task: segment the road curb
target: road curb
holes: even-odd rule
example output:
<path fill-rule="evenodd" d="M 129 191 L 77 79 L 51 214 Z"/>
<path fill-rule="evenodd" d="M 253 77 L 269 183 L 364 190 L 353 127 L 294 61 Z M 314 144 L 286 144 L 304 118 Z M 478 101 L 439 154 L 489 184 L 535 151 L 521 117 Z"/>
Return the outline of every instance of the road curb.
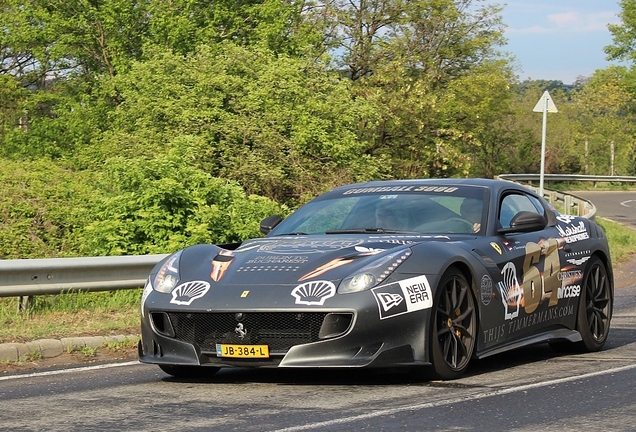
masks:
<path fill-rule="evenodd" d="M 35 358 L 51 358 L 56 357 L 64 353 L 70 353 L 85 348 L 98 348 L 113 343 L 129 341 L 135 341 L 140 339 L 140 335 L 119 335 L 117 336 L 91 336 L 75 337 L 56 339 L 42 339 L 24 343 L 8 343 L 0 344 L 0 362 L 17 362 L 31 360 Z"/>

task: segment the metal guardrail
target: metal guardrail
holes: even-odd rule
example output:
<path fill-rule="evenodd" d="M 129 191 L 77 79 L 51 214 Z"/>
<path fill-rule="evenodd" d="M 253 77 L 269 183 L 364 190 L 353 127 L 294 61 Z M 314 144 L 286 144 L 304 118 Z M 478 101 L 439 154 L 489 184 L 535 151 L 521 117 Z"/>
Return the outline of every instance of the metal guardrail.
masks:
<path fill-rule="evenodd" d="M 100 257 L 0 260 L 0 297 L 27 296 L 50 294 L 57 294 L 67 291 L 107 291 L 142 287 L 154 265 L 168 255 L 153 255 Z"/>
<path fill-rule="evenodd" d="M 563 182 L 576 181 L 584 181 L 596 183 L 636 183 L 636 176 L 601 176 L 589 175 L 567 174 L 544 174 L 544 180 L 549 181 L 559 181 Z M 517 182 L 540 181 L 540 174 L 501 174 L 498 178 Z"/>
<path fill-rule="evenodd" d="M 0 260 L 0 297 L 22 297 L 49 294 L 58 294 L 63 292 L 79 290 L 93 292 L 135 288 L 142 287 L 154 265 L 168 255 L 153 255 L 102 257 Z M 575 207 L 578 214 L 594 220 L 596 209 L 592 203 L 582 198 L 558 192 L 544 190 L 544 197 L 554 205 L 558 202 L 568 212 Z M 565 175 L 548 174 L 543 177 L 547 180 L 566 181 L 619 182 L 636 182 L 636 177 Z M 502 179 L 518 182 L 539 181 L 539 174 L 505 174 L 498 177 Z"/>
<path fill-rule="evenodd" d="M 562 212 L 567 215 L 573 214 L 582 216 L 591 220 L 595 220 L 596 214 L 596 206 L 590 201 L 578 196 L 550 190 L 544 188 L 543 197 L 554 206 L 563 209 Z M 538 193 L 539 193 L 539 187 L 535 187 L 531 185 L 525 185 Z"/>

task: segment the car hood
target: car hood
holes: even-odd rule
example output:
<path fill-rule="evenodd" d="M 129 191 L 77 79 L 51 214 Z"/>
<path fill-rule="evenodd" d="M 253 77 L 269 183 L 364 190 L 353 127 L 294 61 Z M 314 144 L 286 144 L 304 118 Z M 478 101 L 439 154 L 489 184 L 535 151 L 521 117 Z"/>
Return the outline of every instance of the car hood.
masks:
<path fill-rule="evenodd" d="M 248 240 L 235 250 L 224 249 L 216 246 L 203 253 L 196 247 L 185 250 L 181 262 L 182 276 L 210 279 L 212 283 L 220 283 L 230 285 L 284 285 L 319 279 L 335 281 L 345 278 L 364 266 L 385 255 L 424 241 L 446 241 L 450 239 L 445 236 L 372 235 L 366 236 L 355 235 L 333 237 L 335 236 L 288 236 Z M 184 267 L 191 267 L 193 263 L 197 263 L 195 268 L 184 271 Z"/>

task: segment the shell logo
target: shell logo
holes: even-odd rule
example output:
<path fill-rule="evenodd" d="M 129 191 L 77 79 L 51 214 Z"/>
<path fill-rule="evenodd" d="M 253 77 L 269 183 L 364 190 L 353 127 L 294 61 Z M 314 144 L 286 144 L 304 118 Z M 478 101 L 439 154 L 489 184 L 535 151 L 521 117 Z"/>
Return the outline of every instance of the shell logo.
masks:
<path fill-rule="evenodd" d="M 172 292 L 172 298 L 170 302 L 171 303 L 179 305 L 190 305 L 193 301 L 202 297 L 210 290 L 210 283 L 203 281 L 189 281 L 177 286 Z"/>
<path fill-rule="evenodd" d="M 298 286 L 292 290 L 291 295 L 296 298 L 295 304 L 311 305 L 317 305 L 321 306 L 324 304 L 325 300 L 334 296 L 336 292 L 336 287 L 332 282 L 328 281 L 311 281 Z"/>

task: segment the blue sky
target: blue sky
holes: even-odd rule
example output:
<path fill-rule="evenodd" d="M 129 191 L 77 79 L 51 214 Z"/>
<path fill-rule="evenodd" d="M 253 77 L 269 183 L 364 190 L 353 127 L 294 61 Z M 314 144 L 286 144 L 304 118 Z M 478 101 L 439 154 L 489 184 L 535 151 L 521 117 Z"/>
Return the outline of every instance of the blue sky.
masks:
<path fill-rule="evenodd" d="M 612 37 L 607 27 L 607 23 L 620 24 L 618 15 L 621 11 L 618 0 L 490 0 L 486 3 L 503 5 L 502 18 L 507 27 L 505 35 L 509 43 L 502 49 L 516 57 L 518 66 L 517 73 L 521 80 L 534 79 L 559 80 L 566 84 L 572 84 L 578 76 L 591 76 L 595 70 L 606 68 L 612 64 L 606 61 L 603 47 L 612 44 Z"/>

